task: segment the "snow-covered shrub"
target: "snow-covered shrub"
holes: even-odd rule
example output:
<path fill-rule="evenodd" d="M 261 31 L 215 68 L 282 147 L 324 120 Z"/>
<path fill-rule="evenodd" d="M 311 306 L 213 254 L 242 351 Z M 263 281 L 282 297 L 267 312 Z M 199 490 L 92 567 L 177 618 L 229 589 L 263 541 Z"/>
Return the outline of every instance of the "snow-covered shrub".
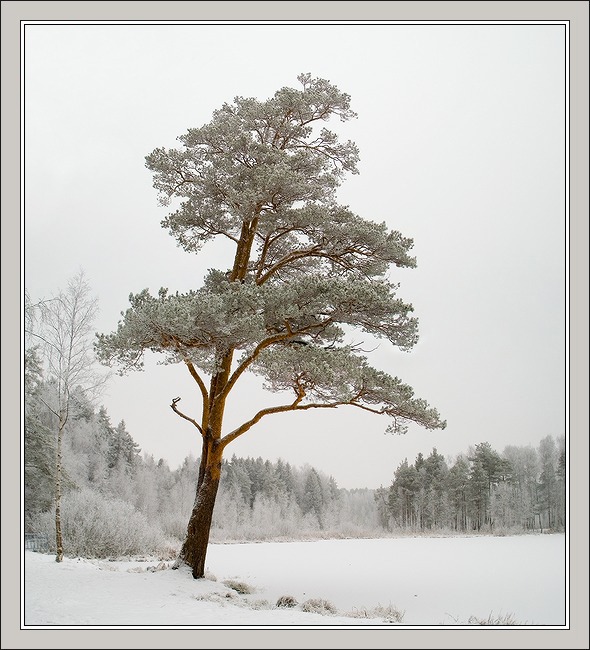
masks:
<path fill-rule="evenodd" d="M 215 592 L 211 592 L 192 596 L 195 600 L 200 601 L 205 601 L 212 602 L 220 604 L 224 606 L 226 602 L 230 600 L 233 601 L 239 598 L 235 593 L 230 591 L 225 593 Z M 238 602 L 232 603 L 238 605 Z"/>
<path fill-rule="evenodd" d="M 350 612 L 346 612 L 346 616 L 354 618 L 363 618 L 370 619 L 377 618 L 382 619 L 386 622 L 391 623 L 401 623 L 405 615 L 405 611 L 401 611 L 391 604 L 387 606 L 383 606 L 379 605 L 374 608 L 356 608 Z"/>
<path fill-rule="evenodd" d="M 309 599 L 302 603 L 301 607 L 302 611 L 307 612 L 318 613 L 324 615 L 333 615 L 337 613 L 337 610 L 334 605 L 330 602 L 324 599 Z"/>
<path fill-rule="evenodd" d="M 294 597 L 289 595 L 285 595 L 278 598 L 276 603 L 276 607 L 281 608 L 290 608 L 295 607 L 298 603 Z"/>
<path fill-rule="evenodd" d="M 389 604 L 388 606 L 383 606 L 379 605 L 371 611 L 375 617 L 384 619 L 387 623 L 402 623 L 405 615 L 405 611 L 402 611 L 393 605 Z"/>
<path fill-rule="evenodd" d="M 223 584 L 233 590 L 240 594 L 249 594 L 254 593 L 255 589 L 249 585 L 245 583 L 235 580 L 229 579 L 223 581 Z"/>
<path fill-rule="evenodd" d="M 490 613 L 487 618 L 482 618 L 475 616 L 468 617 L 467 625 L 496 626 L 510 626 L 523 625 L 523 623 L 518 622 L 515 618 L 513 614 L 509 613 L 504 615 L 501 614 L 497 615 Z"/>
<path fill-rule="evenodd" d="M 172 549 L 161 529 L 148 521 L 146 517 L 127 502 L 105 496 L 91 489 L 86 488 L 63 495 L 61 507 L 61 523 L 65 555 L 99 558 L 138 555 L 170 555 Z M 48 534 L 54 548 L 55 530 L 54 513 L 43 513 L 39 518 L 37 527 Z"/>
<path fill-rule="evenodd" d="M 271 609 L 269 601 L 265 599 L 257 599 L 259 600 L 248 601 L 247 605 L 249 609 L 258 610 L 264 610 Z"/>

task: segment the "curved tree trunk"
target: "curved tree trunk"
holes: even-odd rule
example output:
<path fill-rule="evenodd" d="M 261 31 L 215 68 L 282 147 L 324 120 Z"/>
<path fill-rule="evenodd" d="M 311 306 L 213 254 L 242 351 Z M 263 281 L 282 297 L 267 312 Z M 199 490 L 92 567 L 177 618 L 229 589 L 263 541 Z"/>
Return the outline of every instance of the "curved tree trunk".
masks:
<path fill-rule="evenodd" d="M 221 442 L 222 423 L 225 406 L 225 397 L 221 396 L 228 380 L 232 364 L 233 350 L 226 351 L 219 365 L 220 371 L 212 377 L 208 396 L 204 395 L 207 406 L 204 410 L 202 423 L 199 428 L 202 435 L 202 450 L 198 476 L 195 500 L 187 528 L 187 533 L 180 552 L 173 568 L 177 568 L 184 563 L 191 567 L 193 578 L 197 579 L 204 577 L 206 556 L 215 502 L 219 486 L 224 446 Z"/>
<path fill-rule="evenodd" d="M 206 456 L 202 458 L 201 467 L 194 505 L 188 525 L 186 537 L 179 555 L 179 562 L 184 562 L 192 568 L 192 574 L 195 579 L 204 577 L 206 557 L 215 502 L 219 486 L 222 454 L 210 447 Z"/>

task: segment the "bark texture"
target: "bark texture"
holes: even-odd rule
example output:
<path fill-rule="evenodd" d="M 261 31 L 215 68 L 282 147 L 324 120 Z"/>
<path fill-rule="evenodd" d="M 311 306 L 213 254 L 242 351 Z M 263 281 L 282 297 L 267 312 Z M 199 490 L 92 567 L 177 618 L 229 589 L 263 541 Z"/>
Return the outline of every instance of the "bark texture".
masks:
<path fill-rule="evenodd" d="M 202 457 L 196 494 L 192 512 L 188 524 L 186 536 L 178 559 L 191 567 L 194 579 L 204 578 L 206 557 L 215 502 L 219 486 L 222 455 L 221 450 L 213 449 L 216 445 L 210 444 L 207 454 Z"/>

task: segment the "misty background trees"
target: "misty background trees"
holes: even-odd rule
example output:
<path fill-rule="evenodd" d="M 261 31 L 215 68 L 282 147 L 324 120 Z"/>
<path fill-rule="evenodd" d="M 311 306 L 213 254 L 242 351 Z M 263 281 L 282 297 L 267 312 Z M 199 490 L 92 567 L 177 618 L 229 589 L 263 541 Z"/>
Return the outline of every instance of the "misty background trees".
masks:
<path fill-rule="evenodd" d="M 408 534 L 498 534 L 557 531 L 565 529 L 566 460 L 564 438 L 547 436 L 535 447 L 507 446 L 501 453 L 484 441 L 454 458 L 443 457 L 436 449 L 392 465 L 392 484 L 376 489 L 340 489 L 332 478 L 313 466 L 295 467 L 282 460 L 231 457 L 225 460 L 211 531 L 212 542 L 308 539 L 335 537 L 371 537 Z M 100 557 L 158 554 L 173 558 L 180 547 L 193 503 L 200 459 L 188 456 L 180 467 L 171 469 L 166 461 L 142 452 L 123 421 L 114 424 L 104 406 L 97 406 L 80 390 L 71 408 L 62 443 L 62 486 L 61 523 L 64 554 Z M 33 348 L 25 353 L 24 380 L 24 511 L 26 532 L 47 533 L 51 550 L 55 550 L 53 485 L 56 436 L 45 401 L 55 399 L 55 384 L 46 376 Z"/>
<path fill-rule="evenodd" d="M 25 353 L 25 382 L 31 393 L 31 399 L 39 412 L 33 416 L 27 411 L 25 427 L 32 427 L 39 435 L 29 439 L 29 444 L 25 444 L 26 459 L 25 464 L 29 472 L 38 471 L 51 462 L 43 453 L 43 448 L 47 446 L 54 454 L 54 461 L 50 473 L 46 471 L 45 480 L 50 478 L 54 485 L 56 561 L 61 562 L 63 558 L 63 544 L 61 526 L 61 499 L 62 495 L 63 437 L 75 406 L 99 389 L 106 379 L 105 373 L 96 372 L 96 360 L 92 350 L 94 320 L 98 310 L 98 299 L 92 295 L 82 270 L 70 280 L 66 289 L 49 299 L 34 303 L 25 294 L 25 335 L 31 345 Z M 40 390 L 41 363 L 46 367 L 47 379 L 45 390 Z"/>

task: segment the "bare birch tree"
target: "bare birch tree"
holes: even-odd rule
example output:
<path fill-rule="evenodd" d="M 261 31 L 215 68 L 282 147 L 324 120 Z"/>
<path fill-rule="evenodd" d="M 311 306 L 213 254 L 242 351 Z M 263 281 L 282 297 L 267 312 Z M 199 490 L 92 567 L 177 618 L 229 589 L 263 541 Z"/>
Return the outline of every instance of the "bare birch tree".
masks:
<path fill-rule="evenodd" d="M 97 372 L 93 350 L 94 322 L 98 312 L 98 300 L 93 297 L 83 272 L 80 272 L 69 281 L 66 289 L 53 298 L 33 304 L 27 295 L 25 313 L 25 332 L 30 339 L 36 341 L 44 361 L 46 377 L 54 390 L 43 396 L 43 402 L 52 415 L 55 426 L 55 483 L 54 487 L 55 513 L 56 561 L 63 561 L 63 542 L 61 526 L 62 468 L 62 448 L 64 431 L 70 418 L 77 395 L 94 393 L 105 382 L 106 374 Z"/>

